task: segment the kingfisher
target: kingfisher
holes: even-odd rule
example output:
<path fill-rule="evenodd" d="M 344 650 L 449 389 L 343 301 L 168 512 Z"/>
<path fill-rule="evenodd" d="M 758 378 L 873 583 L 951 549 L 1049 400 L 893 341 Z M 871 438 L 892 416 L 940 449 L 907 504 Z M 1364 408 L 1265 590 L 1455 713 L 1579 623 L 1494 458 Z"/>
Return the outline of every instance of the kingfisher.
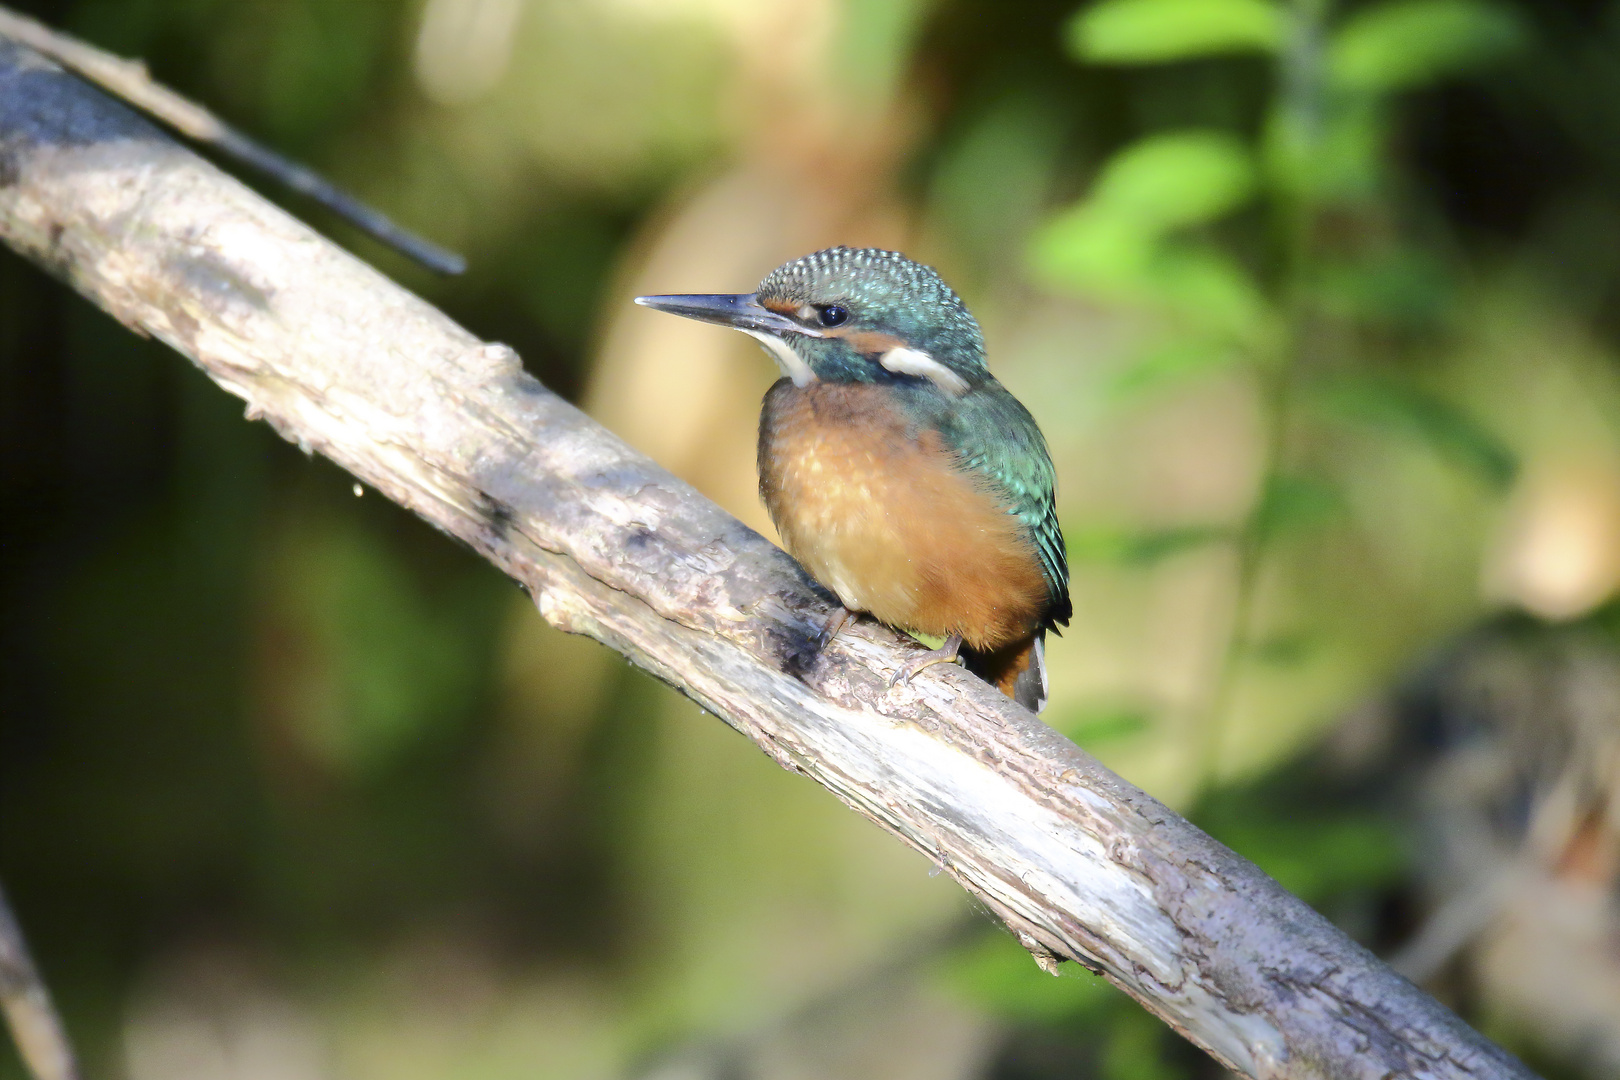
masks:
<path fill-rule="evenodd" d="M 1043 640 L 1072 616 L 1065 543 L 1055 509 L 1055 473 L 1043 434 L 1027 409 L 989 373 L 981 328 L 958 296 L 933 269 L 887 249 L 839 247 L 804 255 L 771 271 L 753 293 L 642 296 L 639 305 L 743 331 L 758 341 L 783 372 L 764 397 L 758 443 L 760 494 L 788 552 L 841 602 L 822 636 L 826 645 L 853 614 L 863 613 L 904 632 L 945 640 L 943 645 L 896 670 L 890 685 L 909 680 L 928 665 L 957 661 L 1036 713 L 1049 696 Z"/>

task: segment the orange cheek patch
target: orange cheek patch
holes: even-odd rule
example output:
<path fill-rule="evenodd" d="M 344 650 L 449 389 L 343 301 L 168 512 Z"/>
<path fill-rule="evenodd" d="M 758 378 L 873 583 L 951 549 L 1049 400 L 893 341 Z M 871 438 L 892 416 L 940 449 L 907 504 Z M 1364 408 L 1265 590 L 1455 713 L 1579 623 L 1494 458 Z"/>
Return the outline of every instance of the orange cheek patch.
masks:
<path fill-rule="evenodd" d="M 877 331 L 835 328 L 824 331 L 826 336 L 844 339 L 856 352 L 869 357 L 877 357 L 897 347 L 906 347 L 907 343 L 893 335 Z"/>

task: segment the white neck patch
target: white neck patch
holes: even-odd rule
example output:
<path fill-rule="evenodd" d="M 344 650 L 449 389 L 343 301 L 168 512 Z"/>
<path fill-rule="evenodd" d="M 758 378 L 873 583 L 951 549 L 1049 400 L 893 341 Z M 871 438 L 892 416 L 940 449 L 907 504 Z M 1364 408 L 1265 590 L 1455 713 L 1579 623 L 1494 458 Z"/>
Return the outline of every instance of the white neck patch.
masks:
<path fill-rule="evenodd" d="M 879 359 L 882 366 L 891 372 L 926 378 L 948 394 L 954 397 L 959 396 L 968 389 L 968 383 L 959 375 L 926 353 L 906 346 L 897 346 L 883 353 Z"/>
<path fill-rule="evenodd" d="M 784 374 L 792 380 L 796 387 L 803 388 L 818 378 L 807 363 L 782 339 L 764 331 L 745 329 L 742 331 L 759 341 L 776 361 Z"/>

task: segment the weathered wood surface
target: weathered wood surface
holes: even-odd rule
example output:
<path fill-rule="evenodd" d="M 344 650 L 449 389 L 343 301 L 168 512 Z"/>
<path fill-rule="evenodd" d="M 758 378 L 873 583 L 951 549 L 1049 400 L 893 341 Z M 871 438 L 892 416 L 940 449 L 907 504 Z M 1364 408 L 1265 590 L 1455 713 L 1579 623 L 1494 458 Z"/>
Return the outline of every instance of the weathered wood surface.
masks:
<path fill-rule="evenodd" d="M 1040 960 L 1071 959 L 1098 970 L 1230 1068 L 1254 1077 L 1521 1077 L 1530 1073 L 1247 863 L 960 669 L 933 667 L 907 687 L 886 689 L 886 676 L 920 647 L 865 622 L 818 656 L 815 637 L 830 604 L 786 555 L 526 375 L 510 349 L 488 344 L 38 56 L 0 39 L 0 238 L 84 293 L 132 329 L 167 341 L 288 439 L 326 457 L 474 549 L 527 588 L 550 623 L 597 638 L 718 714 L 784 767 L 807 776 L 935 861 L 1001 917 Z"/>
<path fill-rule="evenodd" d="M 80 1074 L 75 1056 L 49 992 L 38 972 L 23 933 L 3 889 L 0 889 L 0 1008 L 22 1061 L 34 1080 L 78 1080 Z"/>

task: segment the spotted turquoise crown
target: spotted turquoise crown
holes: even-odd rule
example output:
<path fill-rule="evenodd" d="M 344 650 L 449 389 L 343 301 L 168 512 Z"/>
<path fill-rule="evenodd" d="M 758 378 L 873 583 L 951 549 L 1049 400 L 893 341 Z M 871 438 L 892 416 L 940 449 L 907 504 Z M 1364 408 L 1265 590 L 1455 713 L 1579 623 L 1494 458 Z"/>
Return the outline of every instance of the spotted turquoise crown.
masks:
<path fill-rule="evenodd" d="M 958 296 L 933 268 L 915 262 L 900 253 L 876 248 L 852 248 L 840 246 L 811 253 L 780 266 L 763 279 L 755 295 L 762 304 L 806 305 L 817 308 L 836 306 L 847 310 L 849 328 L 887 334 L 947 366 L 973 384 L 987 375 L 984 340 L 978 323 Z M 800 337 L 789 342 L 823 377 L 865 379 L 879 374 L 869 362 L 858 363 L 839 354 L 849 350 L 835 339 Z"/>

